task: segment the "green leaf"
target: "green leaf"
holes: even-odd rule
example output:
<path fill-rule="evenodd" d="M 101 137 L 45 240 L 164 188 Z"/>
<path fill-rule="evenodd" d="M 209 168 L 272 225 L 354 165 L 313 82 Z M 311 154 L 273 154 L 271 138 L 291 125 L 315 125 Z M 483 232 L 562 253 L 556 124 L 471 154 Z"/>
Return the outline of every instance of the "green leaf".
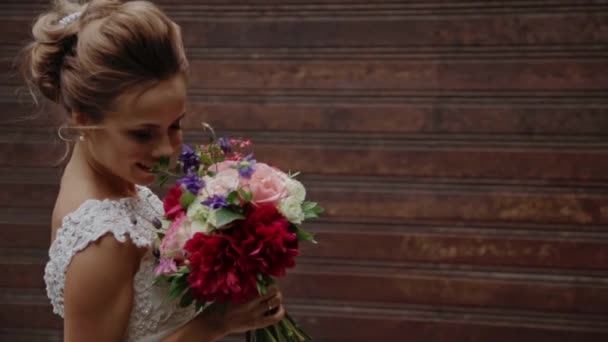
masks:
<path fill-rule="evenodd" d="M 314 235 L 303 230 L 297 226 L 294 225 L 296 234 L 299 241 L 308 241 L 312 243 L 317 244 L 317 242 L 314 238 Z"/>
<path fill-rule="evenodd" d="M 231 194 L 230 192 L 226 198 L 226 202 L 230 204 L 238 205 L 240 204 L 238 200 L 238 192 L 236 191 L 232 191 Z"/>
<path fill-rule="evenodd" d="M 277 341 L 269 330 L 265 328 L 261 329 L 263 333 L 264 338 L 263 341 L 266 342 L 277 342 Z"/>
<path fill-rule="evenodd" d="M 189 191 L 184 191 L 180 199 L 180 205 L 184 208 L 188 208 L 189 205 L 193 203 L 196 198 L 196 195 L 195 195 Z"/>
<path fill-rule="evenodd" d="M 184 266 L 180 266 L 177 270 L 177 274 L 178 273 L 185 275 L 185 274 L 190 272 L 190 270 L 189 266 L 185 265 Z M 188 279 L 183 279 L 186 280 Z"/>
<path fill-rule="evenodd" d="M 275 279 L 272 276 L 268 275 L 263 275 L 262 278 L 264 282 L 267 286 L 275 285 L 276 283 Z"/>
<path fill-rule="evenodd" d="M 160 158 L 159 159 L 158 164 L 161 169 L 167 169 L 170 163 L 170 158 L 165 156 Z"/>
<path fill-rule="evenodd" d="M 224 226 L 236 220 L 246 219 L 244 218 L 246 217 L 229 209 L 225 208 L 222 208 L 216 211 L 216 220 L 215 224 L 216 228 L 219 228 Z"/>
<path fill-rule="evenodd" d="M 158 285 L 163 283 L 167 283 L 170 282 L 172 277 L 171 276 L 163 275 L 159 275 L 154 281 L 154 285 Z"/>
<path fill-rule="evenodd" d="M 324 213 L 324 209 L 317 204 L 319 203 L 307 201 L 302 204 L 302 209 L 304 213 L 305 217 L 305 219 L 312 218 L 317 218 L 323 211 Z"/>
<path fill-rule="evenodd" d="M 170 300 L 174 300 L 180 296 L 188 287 L 187 277 L 186 273 L 181 275 L 177 276 L 172 279 L 169 291 L 169 298 Z"/>
<path fill-rule="evenodd" d="M 284 319 L 279 322 L 279 323 L 285 333 L 290 340 L 295 336 L 292 330 L 291 331 L 291 326 L 287 323 L 286 319 Z"/>
<path fill-rule="evenodd" d="M 260 295 L 264 295 L 266 294 L 268 290 L 265 284 L 261 281 L 257 281 L 257 286 L 258 292 Z"/>
<path fill-rule="evenodd" d="M 158 183 L 161 188 L 168 180 L 170 178 L 166 175 L 164 174 L 160 176 L 159 179 Z"/>
<path fill-rule="evenodd" d="M 186 307 L 190 305 L 191 305 L 194 300 L 193 294 L 191 290 L 189 289 L 187 289 L 183 295 L 180 301 L 180 306 L 182 307 Z"/>
<path fill-rule="evenodd" d="M 275 324 L 276 325 L 271 326 L 270 328 L 278 342 L 287 342 L 287 340 L 283 335 L 282 331 L 280 331 L 279 326 Z"/>
<path fill-rule="evenodd" d="M 241 189 L 239 189 L 239 194 L 244 201 L 247 202 L 251 202 L 251 201 L 253 197 L 253 193 L 251 192 L 246 191 Z"/>
<path fill-rule="evenodd" d="M 312 209 L 313 208 L 318 205 L 316 202 L 308 201 L 306 201 L 302 203 L 302 210 L 304 211 L 308 211 Z"/>

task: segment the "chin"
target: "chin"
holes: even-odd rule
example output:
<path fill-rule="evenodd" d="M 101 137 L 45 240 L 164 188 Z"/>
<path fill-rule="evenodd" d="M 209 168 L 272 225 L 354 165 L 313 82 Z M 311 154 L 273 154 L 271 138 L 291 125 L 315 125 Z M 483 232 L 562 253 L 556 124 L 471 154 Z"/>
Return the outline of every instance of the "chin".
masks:
<path fill-rule="evenodd" d="M 156 174 L 141 170 L 136 167 L 130 178 L 133 183 L 138 185 L 147 186 L 152 185 L 156 180 L 157 176 Z"/>
<path fill-rule="evenodd" d="M 154 184 L 156 180 L 156 175 L 153 175 L 149 177 L 137 177 L 134 181 L 135 184 L 142 186 L 149 186 Z"/>

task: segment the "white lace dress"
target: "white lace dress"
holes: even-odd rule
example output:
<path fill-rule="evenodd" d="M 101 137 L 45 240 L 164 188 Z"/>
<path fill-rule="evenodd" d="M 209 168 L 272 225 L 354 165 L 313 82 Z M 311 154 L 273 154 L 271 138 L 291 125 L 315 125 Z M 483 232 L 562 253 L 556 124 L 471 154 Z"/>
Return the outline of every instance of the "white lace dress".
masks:
<path fill-rule="evenodd" d="M 65 272 L 73 256 L 104 235 L 111 233 L 119 242 L 126 242 L 127 235 L 137 247 L 146 247 L 150 250 L 142 258 L 138 272 L 133 277 L 134 299 L 127 332 L 127 341 L 148 342 L 159 341 L 195 316 L 194 307 L 182 308 L 167 299 L 167 289 L 153 284 L 155 259 L 152 250 L 155 232 L 150 220 L 162 213 L 162 202 L 147 187 L 138 187 L 138 197 L 115 200 L 87 200 L 76 210 L 65 217 L 49 250 L 50 259 L 45 268 L 44 279 L 46 283 L 47 294 L 52 304 L 54 313 L 64 317 L 64 291 Z"/>

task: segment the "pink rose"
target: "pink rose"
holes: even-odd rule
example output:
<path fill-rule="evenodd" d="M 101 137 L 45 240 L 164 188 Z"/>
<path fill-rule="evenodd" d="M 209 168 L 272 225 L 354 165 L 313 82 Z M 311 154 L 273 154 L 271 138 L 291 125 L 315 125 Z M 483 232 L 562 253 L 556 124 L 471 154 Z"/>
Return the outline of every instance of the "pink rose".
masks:
<path fill-rule="evenodd" d="M 253 196 L 252 201 L 255 204 L 269 203 L 275 205 L 282 199 L 288 195 L 286 188 L 285 180 L 281 176 L 279 172 L 266 164 L 262 163 L 257 163 L 255 166 L 255 170 L 250 179 L 246 183 L 248 190 L 252 192 Z"/>
<path fill-rule="evenodd" d="M 204 194 L 210 197 L 216 195 L 225 196 L 229 193 L 237 189 L 239 185 L 239 177 L 240 179 L 237 169 L 226 168 L 218 173 L 212 177 L 205 176 L 203 179 L 205 183 L 205 190 Z"/>
<path fill-rule="evenodd" d="M 160 247 L 160 253 L 163 258 L 170 258 L 176 260 L 184 260 L 183 248 L 184 244 L 191 238 L 192 233 L 190 223 L 186 215 L 182 211 L 171 224 L 164 237 L 162 240 Z"/>

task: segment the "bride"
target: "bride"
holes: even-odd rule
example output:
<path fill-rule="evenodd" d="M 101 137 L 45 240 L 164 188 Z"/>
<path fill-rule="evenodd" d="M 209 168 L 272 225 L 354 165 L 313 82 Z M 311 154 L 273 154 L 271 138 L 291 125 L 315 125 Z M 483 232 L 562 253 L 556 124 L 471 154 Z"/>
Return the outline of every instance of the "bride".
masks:
<path fill-rule="evenodd" d="M 185 114 L 188 66 L 181 39 L 180 28 L 153 4 L 143 1 L 94 0 L 83 4 L 58 0 L 51 11 L 40 16 L 33 26 L 33 40 L 23 51 L 22 70 L 31 90 L 64 107 L 68 114 L 68 122 L 57 131 L 63 139 L 75 136 L 73 150 L 63 174 L 52 218 L 52 242 L 44 277 L 54 312 L 64 318 L 64 341 L 215 341 L 226 335 L 264 327 L 277 323 L 283 317 L 282 296 L 277 288 L 247 303 L 229 306 L 227 310 L 210 309 L 197 314 L 193 307 L 183 308 L 167 300 L 167 290 L 154 285 L 152 244 L 154 235 L 151 222 L 162 210 L 162 203 L 145 185 L 153 182 L 155 177 L 149 170 L 161 157 L 173 155 L 182 146 L 181 122 Z"/>

